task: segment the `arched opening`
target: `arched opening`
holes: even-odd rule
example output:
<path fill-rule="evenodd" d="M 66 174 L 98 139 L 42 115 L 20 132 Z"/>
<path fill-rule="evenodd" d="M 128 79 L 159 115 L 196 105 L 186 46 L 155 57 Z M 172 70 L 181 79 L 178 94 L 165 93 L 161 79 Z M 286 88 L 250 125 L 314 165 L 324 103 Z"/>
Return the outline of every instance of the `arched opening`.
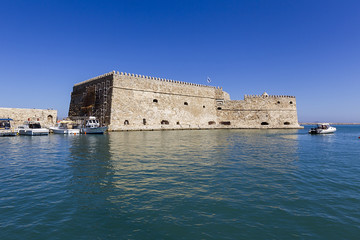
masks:
<path fill-rule="evenodd" d="M 277 104 L 280 104 L 280 101 L 277 101 Z"/>
<path fill-rule="evenodd" d="M 169 125 L 169 121 L 165 120 L 162 120 L 161 123 L 163 125 Z"/>
<path fill-rule="evenodd" d="M 288 103 L 293 104 L 293 102 L 291 101 Z"/>
<path fill-rule="evenodd" d="M 203 108 L 205 108 L 205 105 L 203 105 Z"/>
<path fill-rule="evenodd" d="M 221 110 L 223 108 L 219 107 L 218 106 L 217 110 Z"/>
<path fill-rule="evenodd" d="M 178 125 L 180 125 L 180 122 L 178 121 L 175 123 Z"/>
<path fill-rule="evenodd" d="M 223 125 L 231 125 L 231 122 L 229 121 L 221 121 L 220 124 Z"/>
<path fill-rule="evenodd" d="M 53 116 L 52 115 L 48 115 L 47 117 L 47 121 L 53 123 Z"/>
<path fill-rule="evenodd" d="M 154 104 L 155 103 L 158 103 L 158 100 L 157 99 L 153 99 Z"/>
<path fill-rule="evenodd" d="M 184 105 L 188 105 L 188 102 L 184 102 Z"/>
<path fill-rule="evenodd" d="M 262 122 L 261 125 L 269 125 L 269 123 L 267 122 Z"/>
<path fill-rule="evenodd" d="M 143 125 L 146 125 L 146 119 L 144 117 L 143 121 Z"/>
<path fill-rule="evenodd" d="M 210 121 L 209 120 L 208 125 L 215 125 L 217 123 L 214 121 Z"/>
<path fill-rule="evenodd" d="M 127 120 L 125 120 L 124 123 L 124 125 L 129 125 L 129 121 Z"/>
<path fill-rule="evenodd" d="M 290 125 L 290 122 L 284 122 L 284 125 Z"/>

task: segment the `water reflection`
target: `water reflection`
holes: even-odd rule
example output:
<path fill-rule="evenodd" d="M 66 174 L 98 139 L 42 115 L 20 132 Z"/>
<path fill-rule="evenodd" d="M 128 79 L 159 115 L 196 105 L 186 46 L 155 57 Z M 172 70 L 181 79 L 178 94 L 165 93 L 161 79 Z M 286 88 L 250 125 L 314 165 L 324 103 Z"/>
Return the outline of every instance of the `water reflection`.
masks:
<path fill-rule="evenodd" d="M 247 175 L 257 169 L 259 174 L 266 178 L 265 182 L 271 187 L 271 176 L 278 174 L 288 177 L 297 166 L 293 163 L 297 161 L 297 131 L 283 131 L 241 130 L 207 130 L 203 131 L 171 131 L 111 133 L 109 144 L 111 164 L 114 168 L 114 184 L 116 188 L 122 191 L 121 197 L 113 195 L 112 201 L 122 201 L 126 197 L 138 197 L 146 195 L 151 195 L 156 199 L 171 197 L 188 198 L 196 196 L 202 198 L 225 198 L 222 189 L 234 187 L 241 190 L 245 182 L 259 181 L 258 177 Z M 216 190 L 220 193 L 217 197 Z M 233 180 L 231 184 L 226 183 Z"/>
<path fill-rule="evenodd" d="M 264 184 L 273 187 L 277 184 L 271 184 L 271 178 L 276 175 L 281 176 L 280 182 L 289 180 L 292 172 L 297 168 L 298 152 L 297 131 L 263 130 L 207 130 L 202 131 L 165 131 L 143 132 L 122 132 L 99 136 L 79 136 L 70 140 L 70 159 L 69 163 L 72 167 L 73 177 L 71 182 L 73 193 L 80 200 L 91 195 L 105 193 L 102 197 L 115 203 L 130 198 L 152 197 L 159 200 L 167 197 L 174 198 L 175 196 L 183 198 L 195 196 L 214 198 L 214 187 L 222 193 L 221 188 L 234 186 L 241 190 L 244 183 L 253 184 Z M 251 176 L 254 172 L 263 178 L 263 183 L 259 183 L 259 179 Z M 224 198 L 223 194 L 219 194 L 218 198 Z M 231 184 L 226 183 L 233 180 Z"/>
<path fill-rule="evenodd" d="M 81 208 L 87 208 L 91 209 L 100 208 L 106 200 L 107 196 L 113 189 L 112 181 L 113 167 L 110 160 L 109 139 L 109 135 L 81 135 L 71 139 L 69 152 L 70 152 L 69 164 L 72 168 L 72 180 L 71 178 L 69 189 L 71 189 L 72 193 L 78 204 Z"/>
<path fill-rule="evenodd" d="M 0 222 L 4 223 L 5 231 L 0 231 L 0 237 L 35 239 L 48 239 L 54 236 L 61 239 L 75 238 L 124 239 L 162 239 L 173 238 L 194 239 L 223 238 L 264 239 L 273 238 L 275 232 L 288 239 L 293 239 L 292 231 L 303 238 L 316 237 L 328 232 L 325 238 L 331 238 L 334 233 L 344 234 L 344 227 L 357 233 L 359 229 L 359 211 L 354 211 L 359 205 L 359 193 L 358 188 L 360 163 L 358 159 L 360 155 L 358 135 L 359 127 L 353 128 L 339 127 L 338 132 L 331 136 L 311 136 L 304 130 L 294 131 L 264 130 L 240 130 L 123 132 L 98 135 L 59 136 L 0 138 L 0 185 L 1 213 Z M 344 238 L 353 239 L 349 234 Z"/>
<path fill-rule="evenodd" d="M 163 131 L 141 132 L 121 132 L 100 136 L 80 136 L 69 140 L 70 150 L 69 164 L 73 175 L 69 182 L 72 198 L 74 216 L 72 222 L 81 221 L 81 217 L 93 214 L 104 216 L 104 222 L 96 227 L 106 229 L 109 224 L 126 227 L 126 238 L 149 237 L 143 229 L 151 229 L 157 232 L 162 230 L 154 229 L 153 224 L 158 223 L 160 228 L 165 224 L 172 226 L 184 226 L 189 222 L 196 224 L 210 224 L 215 221 L 216 213 L 226 212 L 236 219 L 240 217 L 245 205 L 250 207 L 252 202 L 258 201 L 257 208 L 272 210 L 282 208 L 281 200 L 285 195 L 287 199 L 298 199 L 297 190 L 293 185 L 294 171 L 297 167 L 297 132 L 269 130 L 204 130 L 200 131 Z"/>

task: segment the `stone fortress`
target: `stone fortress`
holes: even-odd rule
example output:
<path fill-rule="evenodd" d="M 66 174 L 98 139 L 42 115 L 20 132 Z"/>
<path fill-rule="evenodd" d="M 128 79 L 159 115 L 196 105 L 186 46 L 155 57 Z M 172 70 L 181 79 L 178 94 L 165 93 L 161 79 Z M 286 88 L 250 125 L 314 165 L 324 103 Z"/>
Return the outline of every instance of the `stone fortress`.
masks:
<path fill-rule="evenodd" d="M 147 76 L 118 72 L 113 71 L 91 79 L 75 84 L 73 88 L 69 110 L 69 117 L 74 120 L 84 118 L 88 116 L 96 116 L 102 124 L 108 126 L 110 131 L 180 129 L 211 129 L 234 128 L 261 128 L 294 129 L 301 128 L 298 122 L 295 96 L 273 96 L 266 93 L 262 95 L 245 95 L 244 100 L 230 100 L 230 96 L 222 88 Z"/>

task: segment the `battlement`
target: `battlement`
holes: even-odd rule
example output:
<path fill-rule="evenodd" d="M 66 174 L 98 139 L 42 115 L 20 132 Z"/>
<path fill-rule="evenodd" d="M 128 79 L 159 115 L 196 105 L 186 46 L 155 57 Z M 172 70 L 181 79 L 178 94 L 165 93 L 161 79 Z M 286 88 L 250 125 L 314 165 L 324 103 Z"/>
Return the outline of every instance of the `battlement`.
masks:
<path fill-rule="evenodd" d="M 78 86 L 92 81 L 103 78 L 107 76 L 110 76 L 115 74 L 115 71 L 111 71 L 113 72 L 106 73 L 95 77 L 81 82 L 79 83 L 74 84 L 74 86 Z"/>
<path fill-rule="evenodd" d="M 143 79 L 159 81 L 163 82 L 167 82 L 171 83 L 187 85 L 200 87 L 213 88 L 217 89 L 216 88 L 220 89 L 220 87 L 208 86 L 209 85 L 198 84 L 186 82 L 169 79 L 164 78 L 147 76 L 138 74 L 122 72 L 115 72 L 114 70 L 114 74 L 116 74 L 120 76 L 126 76 L 139 78 Z"/>
<path fill-rule="evenodd" d="M 106 73 L 95 77 L 76 84 L 73 86 L 78 86 L 95 80 L 103 78 L 107 76 L 116 75 L 121 76 L 125 76 L 138 78 L 142 79 L 159 81 L 185 85 L 200 87 L 212 88 L 217 89 L 223 89 L 220 87 L 211 86 L 200 84 L 198 84 L 180 81 L 169 79 L 164 78 L 147 76 L 138 74 L 123 72 L 115 71 L 111 71 L 113 72 Z"/>
<path fill-rule="evenodd" d="M 245 94 L 244 99 L 251 98 L 295 98 L 295 96 L 281 95 L 267 95 L 261 94 L 263 95 L 246 95 Z"/>

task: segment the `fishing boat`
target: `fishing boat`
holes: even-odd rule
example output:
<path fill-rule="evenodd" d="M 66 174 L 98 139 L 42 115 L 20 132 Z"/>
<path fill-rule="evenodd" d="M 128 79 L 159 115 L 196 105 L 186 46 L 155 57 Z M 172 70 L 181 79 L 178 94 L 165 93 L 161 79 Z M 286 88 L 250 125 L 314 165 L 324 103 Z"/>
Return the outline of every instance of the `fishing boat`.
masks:
<path fill-rule="evenodd" d="M 47 135 L 49 134 L 49 129 L 45 128 L 42 128 L 40 122 L 36 121 L 25 121 L 23 125 L 19 126 L 18 129 L 19 135 L 28 135 L 32 136 Z"/>
<path fill-rule="evenodd" d="M 75 122 L 70 120 L 60 120 L 54 127 L 50 127 L 50 131 L 54 133 L 55 134 L 72 134 L 77 135 L 75 134 L 80 134 L 80 128 L 77 128 L 77 126 Z"/>
<path fill-rule="evenodd" d="M 100 126 L 99 120 L 94 117 L 95 116 L 90 116 L 89 119 L 85 120 L 85 124 L 84 125 L 81 129 L 81 133 L 86 134 L 103 134 L 107 131 L 107 127 L 105 126 Z"/>
<path fill-rule="evenodd" d="M 309 131 L 310 134 L 325 134 L 334 133 L 336 130 L 336 128 L 329 125 L 331 124 L 328 123 L 320 123 L 322 124 L 317 124 L 317 127 L 313 128 L 312 127 Z"/>
<path fill-rule="evenodd" d="M 0 118 L 0 137 L 11 136 L 15 136 L 17 135 L 17 131 L 12 127 L 11 126 L 11 121 L 13 121 L 13 119 L 7 118 Z"/>

